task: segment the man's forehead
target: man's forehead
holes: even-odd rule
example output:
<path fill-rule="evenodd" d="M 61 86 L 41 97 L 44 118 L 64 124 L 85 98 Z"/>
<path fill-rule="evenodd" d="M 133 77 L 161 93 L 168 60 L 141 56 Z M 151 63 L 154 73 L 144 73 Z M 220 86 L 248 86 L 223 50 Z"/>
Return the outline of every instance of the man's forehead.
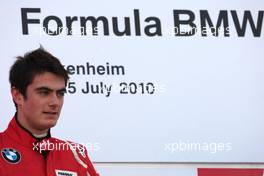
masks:
<path fill-rule="evenodd" d="M 43 73 L 38 73 L 33 76 L 33 80 L 36 79 L 60 79 L 64 80 L 64 77 L 60 75 L 54 74 L 56 73 L 48 72 L 41 72 Z"/>
<path fill-rule="evenodd" d="M 45 87 L 54 90 L 62 89 L 65 88 L 65 81 L 63 77 L 59 76 L 49 72 L 45 72 L 45 73 L 35 75 L 33 79 L 31 84 L 29 86 L 36 88 Z"/>

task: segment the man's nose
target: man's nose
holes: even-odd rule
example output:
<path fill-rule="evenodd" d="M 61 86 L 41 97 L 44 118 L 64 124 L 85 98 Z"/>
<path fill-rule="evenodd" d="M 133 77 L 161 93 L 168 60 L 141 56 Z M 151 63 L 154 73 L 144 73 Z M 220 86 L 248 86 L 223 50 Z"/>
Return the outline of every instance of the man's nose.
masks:
<path fill-rule="evenodd" d="M 60 103 L 60 99 L 56 93 L 52 93 L 50 98 L 49 105 L 52 106 L 58 106 Z"/>

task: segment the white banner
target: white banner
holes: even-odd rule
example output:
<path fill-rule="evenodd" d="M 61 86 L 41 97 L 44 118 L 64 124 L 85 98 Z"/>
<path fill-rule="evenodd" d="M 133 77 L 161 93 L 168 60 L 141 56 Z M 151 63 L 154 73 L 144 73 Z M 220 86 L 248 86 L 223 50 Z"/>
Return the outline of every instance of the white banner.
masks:
<path fill-rule="evenodd" d="M 9 69 L 16 57 L 36 48 L 40 45 L 60 59 L 71 76 L 63 110 L 57 127 L 52 130 L 54 136 L 82 143 L 88 148 L 93 161 L 147 162 L 264 162 L 263 142 L 264 104 L 264 52 L 263 47 L 264 41 L 263 26 L 264 4 L 262 0 L 244 1 L 175 1 L 169 0 L 157 2 L 153 1 L 99 1 L 93 2 L 81 0 L 68 2 L 60 1 L 11 1 L 1 2 L 0 21 L 1 55 L 0 73 L 1 88 L 0 97 L 1 105 L 0 112 L 1 118 L 0 127 L 3 131 L 15 112 L 9 89 L 8 76 Z"/>

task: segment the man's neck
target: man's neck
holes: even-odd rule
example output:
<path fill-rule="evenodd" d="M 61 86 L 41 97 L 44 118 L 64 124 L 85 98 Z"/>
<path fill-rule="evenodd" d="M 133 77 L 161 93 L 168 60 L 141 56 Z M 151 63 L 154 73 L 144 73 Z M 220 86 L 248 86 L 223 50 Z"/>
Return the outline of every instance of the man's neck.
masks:
<path fill-rule="evenodd" d="M 24 121 L 24 120 L 20 118 L 19 113 L 17 113 L 16 116 L 17 121 L 21 127 L 22 127 L 29 132 L 35 137 L 38 138 L 42 138 L 47 136 L 49 132 L 49 130 L 45 130 L 41 131 L 39 130 L 35 130 L 29 127 L 31 126 L 27 125 L 26 121 Z"/>
<path fill-rule="evenodd" d="M 31 134 L 36 138 L 43 138 L 47 136 L 48 134 L 49 133 L 45 133 L 43 134 Z"/>

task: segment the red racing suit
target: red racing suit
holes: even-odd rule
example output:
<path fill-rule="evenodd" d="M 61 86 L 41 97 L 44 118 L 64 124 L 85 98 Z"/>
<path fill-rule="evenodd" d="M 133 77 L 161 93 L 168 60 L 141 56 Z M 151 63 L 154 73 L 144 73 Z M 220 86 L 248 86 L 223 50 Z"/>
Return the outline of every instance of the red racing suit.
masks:
<path fill-rule="evenodd" d="M 9 124 L 8 127 L 4 132 L 0 133 L 0 149 L 1 153 L 0 160 L 0 176 L 100 176 L 96 172 L 90 160 L 89 160 L 86 148 L 81 145 L 74 143 L 57 139 L 49 136 L 41 139 L 36 138 L 28 131 L 21 126 L 15 116 Z"/>

